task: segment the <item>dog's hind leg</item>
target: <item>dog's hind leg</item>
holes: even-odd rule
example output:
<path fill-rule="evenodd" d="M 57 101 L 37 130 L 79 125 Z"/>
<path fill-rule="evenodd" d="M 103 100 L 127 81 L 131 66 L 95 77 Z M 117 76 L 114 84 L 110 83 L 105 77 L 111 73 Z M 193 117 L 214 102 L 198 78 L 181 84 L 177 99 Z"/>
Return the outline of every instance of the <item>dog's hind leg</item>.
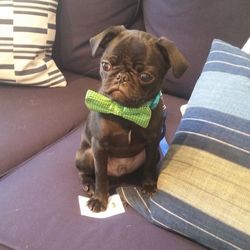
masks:
<path fill-rule="evenodd" d="M 82 181 L 83 187 L 83 191 L 87 193 L 90 197 L 94 194 L 95 180 L 95 175 L 94 160 L 93 155 L 92 148 L 83 143 L 82 143 L 81 147 L 76 153 L 76 157 L 75 162 L 76 166 L 79 171 L 79 175 Z"/>

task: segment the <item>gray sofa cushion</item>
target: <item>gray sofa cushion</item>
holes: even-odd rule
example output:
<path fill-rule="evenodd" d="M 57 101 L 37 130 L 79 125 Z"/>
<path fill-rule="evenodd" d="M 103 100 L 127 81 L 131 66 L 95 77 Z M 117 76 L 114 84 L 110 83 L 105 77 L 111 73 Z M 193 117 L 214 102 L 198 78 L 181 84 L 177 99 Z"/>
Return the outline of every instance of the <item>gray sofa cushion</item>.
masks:
<path fill-rule="evenodd" d="M 214 38 L 222 39 L 229 42 L 238 47 L 240 47 L 245 43 L 249 36 L 250 18 L 249 12 L 250 6 L 250 1 L 242 0 L 223 0 L 219 1 L 215 0 L 208 1 L 204 0 L 194 0 L 190 1 L 176 0 L 143 0 L 143 11 L 146 30 L 158 36 L 165 36 L 174 41 L 179 49 L 181 50 L 188 60 L 190 65 L 186 73 L 181 78 L 177 80 L 169 73 L 166 78 L 165 87 L 168 93 L 188 98 L 189 97 L 200 74 L 204 63 L 208 54 L 211 43 Z"/>

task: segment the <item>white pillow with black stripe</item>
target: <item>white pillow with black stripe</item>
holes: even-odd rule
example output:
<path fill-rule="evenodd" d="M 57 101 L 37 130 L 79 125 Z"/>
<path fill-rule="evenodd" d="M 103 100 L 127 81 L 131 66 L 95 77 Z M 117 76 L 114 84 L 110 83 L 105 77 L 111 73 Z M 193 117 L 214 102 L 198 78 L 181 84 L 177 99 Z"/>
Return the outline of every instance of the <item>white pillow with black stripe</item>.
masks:
<path fill-rule="evenodd" d="M 12 85 L 38 86 L 41 87 L 59 87 L 66 86 L 65 78 L 57 67 L 52 57 L 52 49 L 55 37 L 56 29 L 56 13 L 58 2 L 57 0 L 43 0 L 39 1 L 35 0 L 7 0 L 3 1 L 0 1 L 0 83 Z"/>

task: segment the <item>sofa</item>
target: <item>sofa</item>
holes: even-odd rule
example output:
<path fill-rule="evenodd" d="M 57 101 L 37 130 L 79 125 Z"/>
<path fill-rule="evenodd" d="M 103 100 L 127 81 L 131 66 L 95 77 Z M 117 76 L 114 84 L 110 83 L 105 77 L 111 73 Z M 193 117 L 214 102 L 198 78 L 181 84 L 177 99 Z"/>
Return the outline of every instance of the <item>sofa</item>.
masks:
<path fill-rule="evenodd" d="M 75 165 L 75 154 L 80 144 L 81 129 L 89 112 L 84 104 L 84 96 L 88 89 L 97 90 L 100 85 L 99 72 L 99 60 L 101 53 L 92 58 L 88 39 L 111 25 L 124 25 L 129 29 L 140 29 L 158 36 L 166 36 L 174 42 L 189 62 L 189 68 L 180 79 L 175 79 L 169 71 L 165 77 L 162 91 L 167 113 L 165 138 L 171 146 L 182 117 L 180 107 L 187 103 L 201 74 L 214 39 L 220 39 L 241 48 L 249 37 L 250 15 L 249 17 L 250 2 L 245 0 L 201 0 L 184 1 L 180 0 L 105 0 L 47 0 L 43 2 L 21 1 L 16 0 L 0 4 L 0 28 L 1 32 L 0 43 L 0 138 L 0 249 L 66 249 L 138 249 L 197 249 L 214 248 L 208 241 L 200 241 L 186 233 L 171 227 L 167 229 L 148 220 L 129 205 L 125 205 L 125 213 L 104 219 L 97 219 L 81 216 L 78 200 L 78 195 L 84 195 Z M 36 80 L 24 77 L 32 72 L 25 69 L 32 66 L 39 58 L 39 72 L 32 71 Z M 117 180 L 116 187 L 131 182 L 129 177 L 125 180 Z M 33 39 L 31 48 L 24 56 L 20 50 L 28 49 L 29 39 Z M 45 46 L 40 46 L 41 39 L 37 34 L 45 36 Z M 33 28 L 23 30 L 24 20 L 28 20 L 26 25 Z M 14 78 L 6 78 L 6 74 L 13 74 Z M 40 66 L 41 60 L 45 65 Z M 7 60 L 11 57 L 11 63 Z"/>

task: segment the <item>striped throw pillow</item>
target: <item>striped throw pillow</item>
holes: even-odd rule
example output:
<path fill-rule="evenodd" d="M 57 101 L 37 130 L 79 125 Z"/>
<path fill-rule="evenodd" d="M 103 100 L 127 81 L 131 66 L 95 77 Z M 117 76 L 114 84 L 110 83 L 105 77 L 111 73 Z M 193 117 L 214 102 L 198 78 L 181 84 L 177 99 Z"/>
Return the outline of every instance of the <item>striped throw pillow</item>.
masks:
<path fill-rule="evenodd" d="M 152 197 L 148 197 L 143 194 L 135 187 L 120 188 L 119 192 L 130 204 L 143 214 L 151 221 L 160 226 L 173 230 L 194 240 L 212 249 L 249 249 L 250 245 L 250 56 L 233 46 L 220 40 L 214 40 L 206 63 L 188 104 L 187 108 L 168 153 L 162 163 L 163 168 L 159 176 L 157 185 L 158 190 Z"/>
<path fill-rule="evenodd" d="M 23 0 L 6 0 L 4 1 L 0 1 L 0 83 L 15 85 L 36 86 L 49 86 L 51 87 L 66 86 L 66 82 L 61 72 L 60 72 L 52 58 L 52 48 L 55 37 L 56 29 L 56 22 L 57 0 L 43 0 L 39 1 L 35 0 L 31 0 L 27 1 Z"/>

